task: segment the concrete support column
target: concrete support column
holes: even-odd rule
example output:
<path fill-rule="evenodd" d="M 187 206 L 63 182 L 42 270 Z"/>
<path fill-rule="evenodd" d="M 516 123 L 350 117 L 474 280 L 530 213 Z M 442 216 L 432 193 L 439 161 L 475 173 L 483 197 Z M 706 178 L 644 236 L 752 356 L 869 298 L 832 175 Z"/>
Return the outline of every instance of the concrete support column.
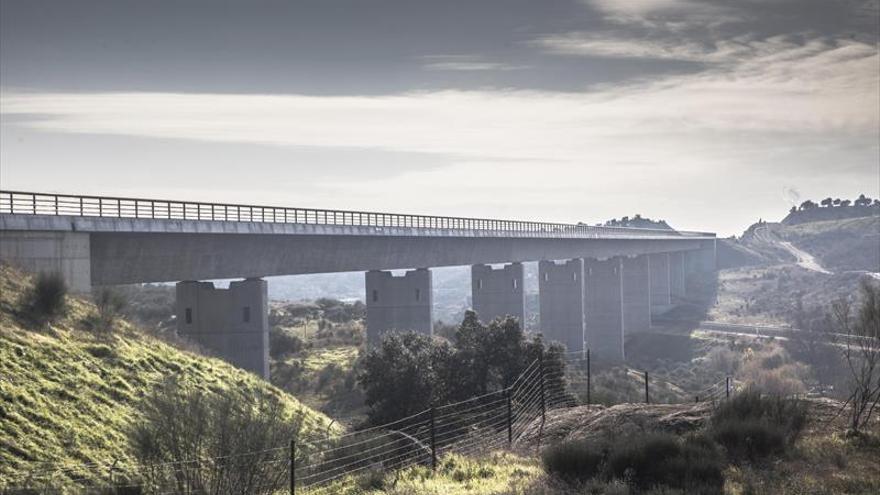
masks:
<path fill-rule="evenodd" d="M 513 263 L 496 270 L 489 265 L 480 264 L 472 266 L 472 295 L 473 307 L 482 322 L 488 322 L 494 319 L 509 316 L 516 317 L 522 327 L 524 323 L 523 265 L 519 263 Z"/>
<path fill-rule="evenodd" d="M 366 273 L 367 339 L 370 344 L 380 343 L 382 334 L 389 331 L 413 331 L 431 335 L 433 331 L 432 298 L 432 272 L 423 268 L 406 272 L 403 276 L 396 277 L 389 271 L 370 271 Z"/>
<path fill-rule="evenodd" d="M 616 257 L 606 260 L 586 259 L 584 268 L 585 278 L 585 328 L 587 345 L 591 350 L 591 354 L 601 359 L 619 361 L 625 358 L 622 295 L 622 260 Z"/>
<path fill-rule="evenodd" d="M 652 314 L 660 314 L 669 310 L 672 304 L 671 297 L 671 274 L 670 253 L 651 254 L 649 258 L 650 269 L 651 310 Z"/>
<path fill-rule="evenodd" d="M 212 282 L 185 281 L 176 284 L 176 318 L 179 335 L 188 337 L 206 348 L 215 352 L 223 359 L 238 367 L 257 374 L 265 379 L 269 379 L 268 303 L 267 282 L 261 279 L 249 279 L 242 281 L 231 282 L 228 289 L 217 289 Z"/>
<path fill-rule="evenodd" d="M 584 338 L 584 305 L 583 260 L 579 259 L 572 259 L 560 264 L 550 261 L 539 261 L 539 286 L 540 328 L 547 341 L 557 341 L 563 343 L 569 351 L 578 351 L 583 348 Z"/>
<path fill-rule="evenodd" d="M 623 309 L 624 335 L 650 330 L 651 322 L 650 259 L 646 254 L 632 258 L 622 258 Z"/>
<path fill-rule="evenodd" d="M 55 272 L 61 274 L 71 291 L 80 294 L 87 294 L 91 292 L 91 251 L 90 234 L 77 232 L 28 231 L 0 230 L 0 259 L 29 273 Z"/>
<path fill-rule="evenodd" d="M 685 279 L 686 281 L 685 271 L 684 252 L 681 251 L 669 253 L 669 259 L 671 294 L 671 301 L 676 304 L 681 302 L 685 296 Z"/>

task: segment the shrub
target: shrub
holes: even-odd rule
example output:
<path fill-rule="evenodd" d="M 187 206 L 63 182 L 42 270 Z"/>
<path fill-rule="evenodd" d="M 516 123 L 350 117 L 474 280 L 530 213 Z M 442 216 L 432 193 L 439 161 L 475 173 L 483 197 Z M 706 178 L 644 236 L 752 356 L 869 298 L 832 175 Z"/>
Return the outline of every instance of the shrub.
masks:
<path fill-rule="evenodd" d="M 748 389 L 720 405 L 711 418 L 709 431 L 712 438 L 725 448 L 730 458 L 737 461 L 747 460 L 753 462 L 772 455 L 782 454 L 795 442 L 806 422 L 806 405 L 801 401 L 778 397 L 764 396 L 753 389 Z"/>
<path fill-rule="evenodd" d="M 305 345 L 302 339 L 298 337 L 291 332 L 277 327 L 272 327 L 269 333 L 270 355 L 276 359 L 288 354 L 294 354 L 302 350 Z"/>
<path fill-rule="evenodd" d="M 63 315 L 66 311 L 67 307 L 67 303 L 66 298 L 68 290 L 66 283 L 60 273 L 54 272 L 48 272 L 44 273 L 40 273 L 36 278 L 33 288 L 28 294 L 27 309 L 31 316 L 42 322 L 51 322 Z"/>
<path fill-rule="evenodd" d="M 607 463 L 607 478 L 623 479 L 641 489 L 664 487 L 685 489 L 687 493 L 720 493 L 723 485 L 723 464 L 715 446 L 712 442 L 702 437 L 690 437 L 681 442 L 674 434 L 654 433 L 622 440 L 610 453 Z"/>
<path fill-rule="evenodd" d="M 92 296 L 97 310 L 97 317 L 94 326 L 101 331 L 110 331 L 118 317 L 122 314 L 126 307 L 127 303 L 126 299 L 120 293 L 106 287 L 100 289 Z"/>
<path fill-rule="evenodd" d="M 568 481 L 585 481 L 598 475 L 603 462 L 607 454 L 605 446 L 582 440 L 574 440 L 560 443 L 549 447 L 542 454 L 543 465 L 546 472 Z"/>
<path fill-rule="evenodd" d="M 603 441 L 578 440 L 565 442 L 547 449 L 542 456 L 546 472 L 570 483 L 580 484 L 590 481 L 607 481 L 622 480 L 638 489 L 663 488 L 683 489 L 686 493 L 709 494 L 720 493 L 723 485 L 723 462 L 715 444 L 710 439 L 700 436 L 689 437 L 683 440 L 671 434 L 651 433 L 627 438 L 610 439 Z"/>

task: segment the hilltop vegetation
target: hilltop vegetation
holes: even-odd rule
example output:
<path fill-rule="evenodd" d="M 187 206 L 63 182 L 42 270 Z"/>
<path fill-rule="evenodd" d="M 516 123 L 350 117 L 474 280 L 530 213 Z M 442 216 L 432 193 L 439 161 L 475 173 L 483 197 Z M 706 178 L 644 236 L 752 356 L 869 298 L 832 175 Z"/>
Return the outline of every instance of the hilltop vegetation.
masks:
<path fill-rule="evenodd" d="M 267 398 L 279 403 L 283 416 L 301 416 L 304 441 L 315 435 L 326 436 L 331 422 L 328 417 L 301 404 L 294 398 L 253 375 L 217 359 L 186 351 L 148 334 L 122 319 L 115 320 L 109 330 L 98 330 L 92 325 L 97 311 L 93 303 L 68 296 L 66 314 L 46 325 L 37 324 L 22 311 L 22 299 L 30 288 L 30 278 L 6 266 L 0 265 L 0 425 L 0 486 L 23 483 L 30 475 L 38 478 L 46 471 L 68 468 L 54 475 L 53 484 L 61 486 L 88 481 L 99 474 L 104 477 L 114 461 L 123 477 L 134 461 L 130 433 L 132 426 L 143 420 L 143 400 L 170 377 L 187 387 L 211 396 L 238 397 L 244 399 Z"/>

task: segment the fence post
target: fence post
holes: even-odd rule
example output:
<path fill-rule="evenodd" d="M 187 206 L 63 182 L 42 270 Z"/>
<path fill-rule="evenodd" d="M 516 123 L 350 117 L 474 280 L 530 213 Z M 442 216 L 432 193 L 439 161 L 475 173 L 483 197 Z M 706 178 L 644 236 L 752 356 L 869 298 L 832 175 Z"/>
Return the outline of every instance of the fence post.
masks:
<path fill-rule="evenodd" d="M 289 491 L 290 495 L 295 495 L 295 462 L 296 446 L 295 439 L 291 439 L 290 444 L 290 483 Z"/>
<path fill-rule="evenodd" d="M 57 194 L 56 196 L 55 194 L 54 199 L 55 215 L 58 215 L 59 213 L 59 202 Z"/>
<path fill-rule="evenodd" d="M 435 406 L 432 402 L 430 410 L 430 430 L 431 452 L 431 462 L 432 470 L 436 470 L 437 457 L 436 454 L 436 446 L 435 423 Z"/>
<path fill-rule="evenodd" d="M 511 390 L 510 388 L 506 389 L 507 411 L 507 425 L 508 443 L 509 447 L 512 446 L 512 411 Z"/>
<path fill-rule="evenodd" d="M 728 375 L 725 380 L 726 398 L 729 398 L 730 396 L 730 378 Z"/>
<path fill-rule="evenodd" d="M 588 347 L 587 352 L 587 363 L 586 361 L 587 367 L 587 405 L 591 405 L 591 361 L 590 350 Z"/>
<path fill-rule="evenodd" d="M 644 372 L 645 388 L 645 400 L 646 404 L 650 404 L 649 391 L 649 376 L 647 371 Z"/>

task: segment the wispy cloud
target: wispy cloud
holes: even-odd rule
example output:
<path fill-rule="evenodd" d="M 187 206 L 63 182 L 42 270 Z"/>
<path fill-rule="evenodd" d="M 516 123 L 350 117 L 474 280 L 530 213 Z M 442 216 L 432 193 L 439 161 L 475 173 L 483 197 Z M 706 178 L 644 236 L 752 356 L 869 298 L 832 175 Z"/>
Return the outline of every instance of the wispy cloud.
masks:
<path fill-rule="evenodd" d="M 514 176 L 523 180 L 536 170 L 564 174 L 586 166 L 645 171 L 674 165 L 677 173 L 702 171 L 709 164 L 717 171 L 766 166 L 771 157 L 803 155 L 803 163 L 811 161 L 807 150 L 836 136 L 835 146 L 854 146 L 876 150 L 876 132 L 880 122 L 880 61 L 876 46 L 851 41 L 813 40 L 801 43 L 783 37 L 748 42 L 737 48 L 717 48 L 705 56 L 720 61 L 701 72 L 594 89 L 583 94 L 528 91 L 436 91 L 372 97 L 325 97 L 321 96 L 143 93 L 102 93 L 94 94 L 2 92 L 2 115 L 18 117 L 7 124 L 46 131 L 272 145 L 361 148 L 390 151 L 446 154 L 474 175 L 483 163 L 488 175 L 501 164 Z"/>
<path fill-rule="evenodd" d="M 431 55 L 422 57 L 424 62 L 423 68 L 427 70 L 438 71 L 504 71 L 526 69 L 528 66 L 518 65 L 514 65 L 500 62 L 488 61 L 481 57 L 476 55 Z"/>

